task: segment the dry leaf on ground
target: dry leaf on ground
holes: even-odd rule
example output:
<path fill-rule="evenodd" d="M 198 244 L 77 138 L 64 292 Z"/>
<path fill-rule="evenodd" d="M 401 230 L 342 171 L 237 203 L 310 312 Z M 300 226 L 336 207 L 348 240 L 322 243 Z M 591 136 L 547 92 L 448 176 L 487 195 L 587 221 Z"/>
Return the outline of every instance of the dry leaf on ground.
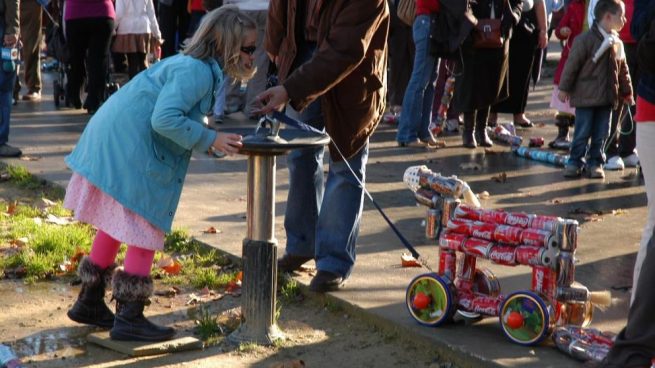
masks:
<path fill-rule="evenodd" d="M 406 253 L 402 253 L 401 258 L 401 267 L 421 267 L 421 265 L 418 260 L 411 255 Z"/>
<path fill-rule="evenodd" d="M 221 232 L 221 231 L 216 229 L 216 228 L 212 226 L 203 231 L 203 233 L 208 234 L 216 234 Z"/>
<path fill-rule="evenodd" d="M 505 183 L 507 180 L 507 176 L 506 172 L 501 172 L 500 174 L 492 176 L 491 179 L 499 183 Z"/>

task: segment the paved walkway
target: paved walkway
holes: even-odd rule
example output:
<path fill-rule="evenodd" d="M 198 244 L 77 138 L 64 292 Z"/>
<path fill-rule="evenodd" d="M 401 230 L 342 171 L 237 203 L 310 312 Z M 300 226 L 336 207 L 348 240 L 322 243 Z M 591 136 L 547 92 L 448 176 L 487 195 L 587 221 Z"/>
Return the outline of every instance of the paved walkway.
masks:
<path fill-rule="evenodd" d="M 436 266 L 437 246 L 424 239 L 422 224 L 425 208 L 416 206 L 412 194 L 402 183 L 402 175 L 407 166 L 424 165 L 445 175 L 457 175 L 468 182 L 475 192 L 488 191 L 491 198 L 482 202 L 485 207 L 577 218 L 582 225 L 579 237 L 577 280 L 594 290 L 612 289 L 616 303 L 605 311 L 595 311 L 593 327 L 618 332 L 625 322 L 629 295 L 625 288 L 631 284 L 632 268 L 645 218 L 646 197 L 643 188 L 643 180 L 627 171 L 609 173 L 604 181 L 584 179 L 571 181 L 565 180 L 557 168 L 516 157 L 505 147 L 497 146 L 488 151 L 463 149 L 459 137 L 447 137 L 448 147 L 434 152 L 398 148 L 395 143 L 395 127 L 382 124 L 372 137 L 367 177 L 368 189 L 407 238 Z M 374 208 L 366 202 L 358 245 L 357 265 L 347 287 L 332 296 L 371 321 L 395 330 L 407 338 L 424 339 L 434 344 L 444 356 L 462 366 L 545 367 L 576 367 L 580 365 L 548 345 L 526 348 L 511 343 L 504 337 L 496 318 L 489 318 L 473 325 L 453 325 L 435 329 L 421 326 L 411 319 L 404 306 L 405 287 L 413 277 L 426 271 L 413 268 L 400 268 L 400 255 L 405 250 Z M 194 154 L 174 226 L 186 229 L 201 241 L 234 255 L 240 255 L 242 241 L 246 232 L 246 157 L 239 156 L 217 160 L 202 154 Z M 55 109 L 49 87 L 40 103 L 20 102 L 12 114 L 11 143 L 23 148 L 24 159 L 3 159 L 5 163 L 24 166 L 36 175 L 65 186 L 71 174 L 62 160 L 73 147 L 89 117 L 80 110 Z M 525 136 L 544 136 L 548 142 L 555 134 L 551 115 L 547 109 L 551 88 L 550 81 L 544 81 L 532 92 L 528 106 L 529 117 L 538 124 L 536 128 L 519 132 Z M 284 156 L 278 159 L 276 202 L 276 234 L 282 254 L 285 242 L 283 218 L 288 187 L 288 178 Z M 529 288 L 529 268 L 491 265 L 491 269 L 499 278 L 504 292 Z M 480 170 L 462 170 L 459 165 L 470 162 L 479 163 Z M 225 127 L 253 124 L 237 119 L 229 119 Z M 503 172 L 507 174 L 506 183 L 498 183 L 491 177 Z M 587 211 L 606 213 L 600 216 L 576 215 L 571 213 Z M 210 225 L 219 230 L 218 234 L 202 234 Z M 51 75 L 45 73 L 46 86 L 51 87 Z M 308 283 L 308 277 L 300 277 L 301 282 Z"/>

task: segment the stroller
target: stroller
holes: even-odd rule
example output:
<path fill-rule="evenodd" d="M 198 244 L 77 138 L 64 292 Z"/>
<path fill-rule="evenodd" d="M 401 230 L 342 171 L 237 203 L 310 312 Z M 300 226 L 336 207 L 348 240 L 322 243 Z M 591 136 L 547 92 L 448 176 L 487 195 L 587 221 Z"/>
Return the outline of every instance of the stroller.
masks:
<path fill-rule="evenodd" d="M 53 82 L 53 93 L 55 107 L 59 108 L 63 102 L 65 107 L 70 107 L 71 103 L 68 100 L 65 89 L 67 78 L 68 67 L 70 59 L 70 55 L 66 44 L 63 27 L 61 25 L 61 4 L 57 1 L 53 2 L 52 13 L 56 12 L 57 17 L 56 19 L 44 4 L 40 1 L 44 12 L 52 22 L 46 33 L 47 55 L 54 58 L 56 62 L 54 69 L 57 75 Z"/>

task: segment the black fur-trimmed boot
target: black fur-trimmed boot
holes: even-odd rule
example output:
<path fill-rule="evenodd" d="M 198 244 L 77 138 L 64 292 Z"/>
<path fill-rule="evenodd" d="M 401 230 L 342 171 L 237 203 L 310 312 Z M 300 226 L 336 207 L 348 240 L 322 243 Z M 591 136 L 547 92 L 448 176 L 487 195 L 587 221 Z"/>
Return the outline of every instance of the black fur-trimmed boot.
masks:
<path fill-rule="evenodd" d="M 146 302 L 153 293 L 153 282 L 151 277 L 146 277 L 135 275 L 131 275 L 120 269 L 115 272 L 112 285 L 113 287 L 113 298 L 117 300 L 116 314 L 113 327 L 110 332 L 110 336 L 113 340 L 134 341 L 165 341 L 171 339 L 175 334 L 175 330 L 170 327 L 160 326 L 153 323 L 146 319 L 143 313 Z"/>
<path fill-rule="evenodd" d="M 548 143 L 549 147 L 553 149 L 565 150 L 569 150 L 571 142 L 569 135 L 570 126 L 573 126 L 573 118 L 569 116 L 563 115 L 557 115 L 556 118 L 556 123 L 555 123 L 558 128 L 558 134 L 556 138 L 552 141 Z"/>
<path fill-rule="evenodd" d="M 89 257 L 84 257 L 80 263 L 78 269 L 78 274 L 82 281 L 82 287 L 77 300 L 67 314 L 70 319 L 76 322 L 86 324 L 93 325 L 104 328 L 111 328 L 114 324 L 114 313 L 109 309 L 104 300 L 106 287 L 110 284 L 116 264 L 112 264 L 107 269 L 102 269 L 93 263 Z"/>

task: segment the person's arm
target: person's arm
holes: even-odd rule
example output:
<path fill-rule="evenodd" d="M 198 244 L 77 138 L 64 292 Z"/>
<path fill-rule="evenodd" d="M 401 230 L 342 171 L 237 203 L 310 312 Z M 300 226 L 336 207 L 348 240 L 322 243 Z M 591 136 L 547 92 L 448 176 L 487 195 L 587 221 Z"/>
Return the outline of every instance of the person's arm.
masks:
<path fill-rule="evenodd" d="M 287 0 L 271 0 L 269 4 L 264 44 L 266 51 L 271 61 L 275 62 L 276 57 L 279 55 L 279 51 L 282 41 L 287 33 L 287 7 L 288 5 Z"/>
<path fill-rule="evenodd" d="M 534 5 L 537 23 L 539 35 L 538 36 L 538 47 L 541 49 L 546 48 L 548 41 L 547 23 L 546 6 L 544 0 L 536 0 Z"/>
<path fill-rule="evenodd" d="M 386 0 L 361 0 L 359 1 L 346 1 L 343 6 L 334 17 L 335 21 L 330 27 L 329 31 L 311 59 L 293 72 L 284 83 L 284 87 L 288 93 L 292 105 L 295 109 L 300 110 L 340 82 L 354 70 L 363 60 L 372 37 L 388 14 Z"/>
<path fill-rule="evenodd" d="M 586 49 L 584 40 L 578 39 L 573 45 L 570 53 L 563 70 L 558 87 L 560 91 L 566 93 L 567 95 L 571 93 L 575 85 L 579 72 L 586 60 L 590 59 L 590 56 Z M 581 35 L 580 38 L 585 36 Z"/>
<path fill-rule="evenodd" d="M 619 81 L 619 95 L 623 98 L 625 102 L 631 105 L 634 104 L 632 85 L 628 67 L 627 63 L 625 59 L 619 61 L 619 71 L 618 75 Z"/>
<path fill-rule="evenodd" d="M 149 0 L 146 7 L 147 15 L 149 19 L 151 25 L 152 31 L 152 35 L 156 40 L 157 44 L 162 44 L 162 37 L 161 33 L 155 12 L 153 0 Z"/>
<path fill-rule="evenodd" d="M 19 33 L 19 0 L 0 0 L 0 1 L 4 1 L 5 7 L 5 24 L 4 45 L 13 47 L 17 44 Z"/>
<path fill-rule="evenodd" d="M 574 11 L 571 11 L 571 4 L 565 12 L 563 16 L 555 30 L 555 36 L 561 40 L 567 40 L 571 34 L 571 22 Z"/>

